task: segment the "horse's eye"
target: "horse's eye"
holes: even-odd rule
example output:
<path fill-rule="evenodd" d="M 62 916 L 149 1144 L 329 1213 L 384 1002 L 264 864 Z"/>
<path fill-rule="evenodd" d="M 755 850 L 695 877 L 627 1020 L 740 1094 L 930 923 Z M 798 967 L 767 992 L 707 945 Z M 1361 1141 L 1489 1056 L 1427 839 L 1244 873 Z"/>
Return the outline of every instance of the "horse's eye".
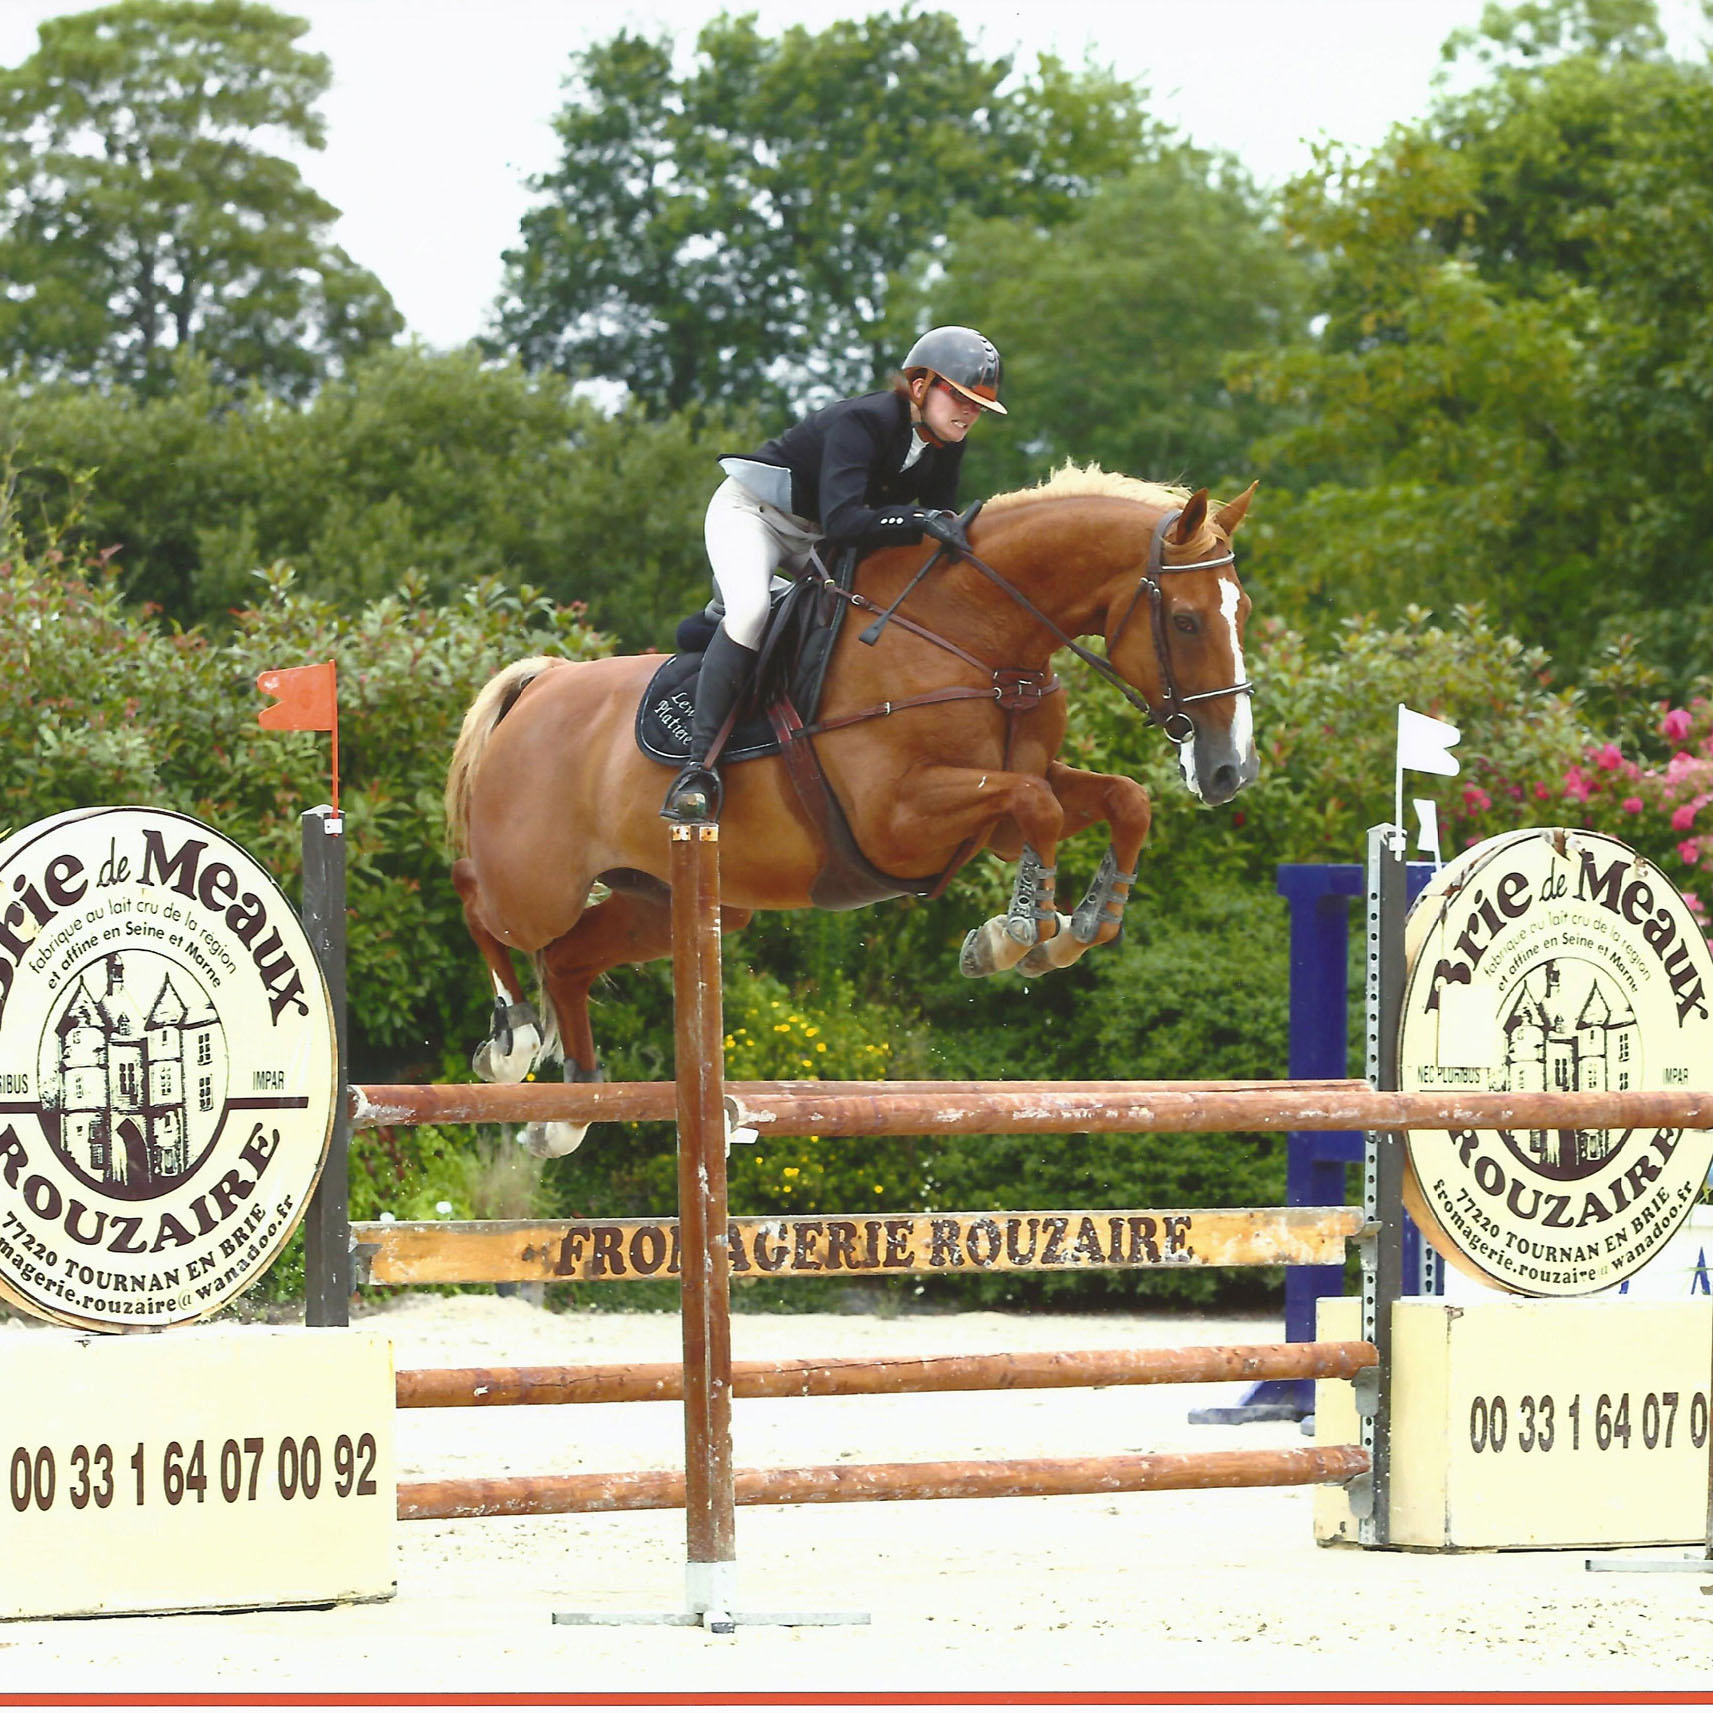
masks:
<path fill-rule="evenodd" d="M 1195 616 L 1187 613 L 1181 613 L 1174 616 L 1172 621 L 1174 626 L 1180 633 L 1193 634 L 1199 629 L 1199 623 Z"/>

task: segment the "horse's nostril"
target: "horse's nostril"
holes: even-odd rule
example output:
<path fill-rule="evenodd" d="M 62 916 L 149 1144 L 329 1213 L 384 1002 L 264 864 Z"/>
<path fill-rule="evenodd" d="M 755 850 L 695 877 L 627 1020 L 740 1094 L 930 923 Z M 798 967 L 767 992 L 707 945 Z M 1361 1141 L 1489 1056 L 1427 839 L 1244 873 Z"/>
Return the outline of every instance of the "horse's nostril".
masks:
<path fill-rule="evenodd" d="M 1211 789 L 1217 801 L 1223 801 L 1236 793 L 1239 787 L 1238 771 L 1234 766 L 1227 764 L 1217 768 L 1211 781 Z"/>

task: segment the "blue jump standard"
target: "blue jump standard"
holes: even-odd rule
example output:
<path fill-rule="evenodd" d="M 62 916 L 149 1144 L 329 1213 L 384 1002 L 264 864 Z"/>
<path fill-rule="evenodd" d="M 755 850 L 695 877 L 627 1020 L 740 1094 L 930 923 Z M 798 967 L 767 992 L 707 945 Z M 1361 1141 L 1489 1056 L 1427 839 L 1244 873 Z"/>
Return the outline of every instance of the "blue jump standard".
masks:
<path fill-rule="evenodd" d="M 1349 904 L 1367 893 L 1363 864 L 1286 864 L 1276 867 L 1276 889 L 1289 903 L 1291 915 L 1289 1077 L 1306 1081 L 1349 1076 Z M 1360 1132 L 1292 1132 L 1288 1136 L 1286 1202 L 1293 1206 L 1347 1206 L 1346 1168 L 1363 1161 L 1364 1139 Z M 1190 1411 L 1191 1423 L 1232 1424 L 1260 1421 L 1302 1421 L 1314 1413 L 1314 1381 L 1297 1379 L 1256 1382 L 1237 1405 Z M 1342 1265 L 1286 1267 L 1285 1338 L 1292 1343 L 1314 1341 L 1317 1299 L 1345 1295 Z M 1407 1295 L 1441 1294 L 1440 1261 L 1406 1217 L 1404 1268 Z M 1413 903 L 1434 871 L 1430 863 L 1407 864 L 1408 899 Z"/>

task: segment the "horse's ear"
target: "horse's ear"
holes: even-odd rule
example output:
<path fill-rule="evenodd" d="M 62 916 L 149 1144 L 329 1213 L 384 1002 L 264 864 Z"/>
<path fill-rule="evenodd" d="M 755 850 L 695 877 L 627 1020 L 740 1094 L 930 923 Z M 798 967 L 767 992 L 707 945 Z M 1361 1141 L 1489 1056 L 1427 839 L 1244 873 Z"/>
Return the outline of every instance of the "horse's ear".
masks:
<path fill-rule="evenodd" d="M 1204 488 L 1197 490 L 1185 504 L 1168 537 L 1171 544 L 1183 546 L 1194 540 L 1201 531 L 1205 522 L 1208 503 L 1208 491 Z"/>
<path fill-rule="evenodd" d="M 1219 507 L 1214 514 L 1213 521 L 1216 527 L 1229 539 L 1243 521 L 1258 485 L 1258 480 L 1251 483 L 1248 488 L 1234 499 Z"/>

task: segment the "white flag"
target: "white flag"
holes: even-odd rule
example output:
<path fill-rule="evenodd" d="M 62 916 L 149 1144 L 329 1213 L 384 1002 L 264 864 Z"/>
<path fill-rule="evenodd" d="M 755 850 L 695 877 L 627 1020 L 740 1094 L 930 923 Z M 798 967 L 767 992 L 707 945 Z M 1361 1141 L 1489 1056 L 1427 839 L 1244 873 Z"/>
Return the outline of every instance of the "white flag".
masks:
<path fill-rule="evenodd" d="M 1456 775 L 1460 770 L 1460 762 L 1449 752 L 1461 739 L 1460 729 L 1448 723 L 1414 711 L 1403 704 L 1398 704 L 1397 764 L 1399 771 L 1425 772 L 1449 776 Z"/>

